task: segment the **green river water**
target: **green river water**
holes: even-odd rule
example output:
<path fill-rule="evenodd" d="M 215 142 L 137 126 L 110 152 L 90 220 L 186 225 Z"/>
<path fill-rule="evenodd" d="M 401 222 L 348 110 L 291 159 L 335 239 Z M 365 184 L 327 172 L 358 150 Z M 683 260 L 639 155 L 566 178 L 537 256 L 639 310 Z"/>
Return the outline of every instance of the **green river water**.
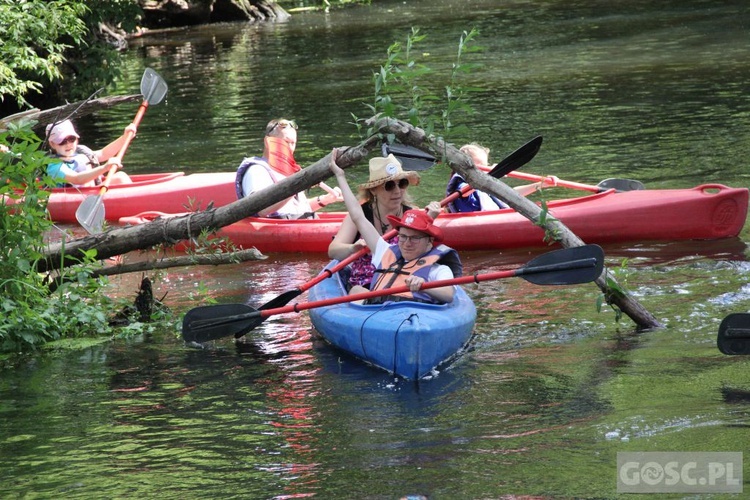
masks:
<path fill-rule="evenodd" d="M 516 278 L 466 286 L 479 311 L 474 339 L 458 360 L 429 381 L 403 382 L 330 349 L 314 332 L 306 313 L 272 317 L 236 345 L 228 338 L 200 350 L 183 346 L 177 326 L 126 342 L 118 340 L 79 351 L 41 354 L 0 373 L 0 498 L 394 498 L 420 494 L 432 499 L 495 498 L 722 498 L 721 493 L 619 494 L 617 452 L 745 452 L 750 422 L 750 360 L 720 354 L 715 337 L 722 317 L 750 309 L 748 226 L 737 239 L 705 242 L 647 242 L 605 246 L 608 265 L 617 268 L 628 259 L 618 278 L 665 327 L 639 333 L 627 317 L 618 323 L 611 309 L 595 310 L 599 291 L 594 285 L 539 287 Z M 544 135 L 542 150 L 523 171 L 594 184 L 608 177 L 637 178 L 649 188 L 684 188 L 710 182 L 747 187 L 750 146 L 750 48 L 747 37 L 750 17 L 745 1 L 414 0 L 373 2 L 372 6 L 325 13 L 300 13 L 284 24 L 227 24 L 194 28 L 135 40 L 126 55 L 127 75 L 116 93 L 136 93 L 144 67 L 154 67 L 170 85 L 166 101 L 150 108 L 125 159 L 128 172 L 235 170 L 243 156 L 259 154 L 264 123 L 280 115 L 300 122 L 297 161 L 306 166 L 336 147 L 355 144 L 358 138 L 350 113 L 366 118 L 373 91 L 371 75 L 384 61 L 387 47 L 417 26 L 427 38 L 417 49 L 434 73 L 422 83 L 438 91 L 446 83 L 462 31 L 477 27 L 483 51 L 468 58 L 481 64 L 464 81 L 479 90 L 468 98 L 476 113 L 460 119 L 470 128 L 454 142 L 478 141 L 490 147 L 496 161 L 535 135 Z M 155 291 L 176 312 L 195 306 L 201 283 L 219 301 L 259 305 L 309 279 L 327 262 L 323 255 L 273 254 L 264 262 L 167 270 L 156 276 Z M 118 135 L 137 110 L 119 107 L 78 122 L 85 143 Z M 505 251 L 462 254 L 467 272 L 487 272 L 521 266 L 539 251 Z M 448 172 L 443 164 L 425 173 L 416 194 L 420 202 L 441 198 Z M 141 275 L 113 278 L 113 293 L 134 294 Z M 550 196 L 582 195 L 557 188 Z M 362 164 L 351 175 L 367 175 Z"/>

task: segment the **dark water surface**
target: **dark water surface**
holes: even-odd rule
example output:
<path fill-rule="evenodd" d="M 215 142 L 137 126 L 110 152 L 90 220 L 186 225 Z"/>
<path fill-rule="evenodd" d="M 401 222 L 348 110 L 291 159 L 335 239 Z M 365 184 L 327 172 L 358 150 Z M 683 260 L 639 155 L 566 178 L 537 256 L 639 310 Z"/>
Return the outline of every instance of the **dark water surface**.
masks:
<path fill-rule="evenodd" d="M 617 451 L 745 451 L 750 420 L 750 366 L 746 358 L 722 356 L 715 345 L 720 319 L 750 307 L 747 227 L 739 238 L 714 242 L 642 243 L 604 248 L 619 279 L 666 328 L 639 334 L 627 318 L 617 324 L 611 309 L 595 310 L 599 291 L 595 286 L 539 287 L 516 278 L 467 286 L 480 314 L 469 350 L 434 379 L 409 384 L 343 356 L 320 341 L 305 313 L 271 317 L 236 346 L 229 338 L 199 350 L 183 346 L 176 329 L 72 352 L 42 355 L 0 375 L 0 496 L 10 498 L 393 498 L 416 493 L 433 498 L 498 498 L 504 495 L 591 498 L 616 498 Z M 286 24 L 200 27 L 136 41 L 128 55 L 128 80 L 117 90 L 135 93 L 145 66 L 158 70 L 170 85 L 166 102 L 150 108 L 125 159 L 131 172 L 234 170 L 243 155 L 259 153 L 264 123 L 278 114 L 297 119 L 301 126 L 297 160 L 308 165 L 336 146 L 355 144 L 359 140 L 350 115 L 369 116 L 362 103 L 372 101 L 371 73 L 384 61 L 386 48 L 418 25 L 428 37 L 418 50 L 435 73 L 423 85 L 445 86 L 461 32 L 477 26 L 485 51 L 471 57 L 482 64 L 465 82 L 480 89 L 469 101 L 478 112 L 462 120 L 471 130 L 454 142 L 479 141 L 492 148 L 495 161 L 538 133 L 546 137 L 541 152 L 524 170 L 592 184 L 609 177 L 638 178 L 650 188 L 690 187 L 707 182 L 747 187 L 750 140 L 748 10 L 744 1 L 431 1 L 388 2 L 327 14 L 299 14 Z M 178 312 L 198 304 L 203 289 L 221 301 L 258 305 L 310 279 L 326 262 L 321 255 L 272 255 L 261 263 L 164 271 L 155 287 Z M 464 254 L 468 272 L 486 272 L 519 266 L 537 254 L 521 250 Z M 136 111 L 116 108 L 79 124 L 85 138 L 115 136 Z M 418 194 L 421 201 L 440 198 L 448 170 L 441 166 L 427 173 Z M 125 296 L 136 289 L 140 276 L 113 278 L 113 288 Z"/>

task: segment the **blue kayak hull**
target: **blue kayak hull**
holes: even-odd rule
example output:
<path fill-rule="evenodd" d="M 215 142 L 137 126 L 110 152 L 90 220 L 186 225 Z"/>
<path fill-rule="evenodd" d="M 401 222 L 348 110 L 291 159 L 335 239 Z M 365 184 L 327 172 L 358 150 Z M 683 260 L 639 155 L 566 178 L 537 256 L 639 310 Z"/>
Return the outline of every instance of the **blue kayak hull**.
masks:
<path fill-rule="evenodd" d="M 454 300 L 451 304 L 437 305 L 406 301 L 374 305 L 364 305 L 345 303 L 311 309 L 309 313 L 314 326 L 324 339 L 334 346 L 368 363 L 409 380 L 416 380 L 431 374 L 436 367 L 453 358 L 470 339 L 476 319 L 476 307 L 461 287 L 457 287 Z M 309 292 L 309 300 L 316 301 L 329 299 L 347 295 L 345 289 L 338 275 L 334 275 L 313 287 Z"/>

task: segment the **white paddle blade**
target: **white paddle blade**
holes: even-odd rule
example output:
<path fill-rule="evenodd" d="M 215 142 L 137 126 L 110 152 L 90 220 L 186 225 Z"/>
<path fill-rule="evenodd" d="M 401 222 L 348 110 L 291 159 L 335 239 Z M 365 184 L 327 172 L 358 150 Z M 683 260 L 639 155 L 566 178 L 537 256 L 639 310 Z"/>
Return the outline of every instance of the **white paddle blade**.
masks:
<path fill-rule="evenodd" d="M 85 230 L 91 234 L 98 234 L 104 231 L 105 213 L 105 208 L 103 202 L 102 196 L 98 195 L 92 195 L 85 198 L 79 207 L 76 212 L 76 218 L 79 223 Z"/>
<path fill-rule="evenodd" d="M 142 77 L 140 89 L 145 101 L 150 105 L 155 105 L 161 102 L 166 95 L 168 90 L 168 86 L 162 77 L 157 72 L 150 68 L 146 68 Z"/>

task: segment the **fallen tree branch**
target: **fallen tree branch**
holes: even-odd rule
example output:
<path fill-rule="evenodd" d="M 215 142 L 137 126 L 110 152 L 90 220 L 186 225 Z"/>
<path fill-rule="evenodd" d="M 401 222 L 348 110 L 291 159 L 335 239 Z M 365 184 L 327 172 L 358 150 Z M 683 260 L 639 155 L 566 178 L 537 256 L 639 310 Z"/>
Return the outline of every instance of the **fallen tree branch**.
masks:
<path fill-rule="evenodd" d="M 213 266 L 229 264 L 234 264 L 242 262 L 264 260 L 269 258 L 256 249 L 252 248 L 229 253 L 198 255 L 188 255 L 159 259 L 150 260 L 126 264 L 120 264 L 97 270 L 93 273 L 93 277 L 104 276 L 109 276 L 144 271 L 196 265 L 208 265 Z"/>
<path fill-rule="evenodd" d="M 253 195 L 224 206 L 170 218 L 159 218 L 149 223 L 128 227 L 115 227 L 101 233 L 70 241 L 58 242 L 50 244 L 42 259 L 36 262 L 36 271 L 45 272 L 77 264 L 84 259 L 86 250 L 96 250 L 96 258 L 102 260 L 137 250 L 148 249 L 161 244 L 171 245 L 198 236 L 204 232 L 214 232 L 218 229 L 248 217 L 273 204 L 316 185 L 332 176 L 329 168 L 330 154 L 289 177 Z M 341 149 L 337 161 L 342 168 L 351 167 L 366 157 L 380 142 L 380 138 L 372 137 L 357 146 Z"/>
<path fill-rule="evenodd" d="M 427 136 L 423 130 L 416 128 L 405 122 L 391 118 L 383 118 L 375 116 L 367 121 L 367 126 L 372 126 L 382 134 L 391 134 L 397 138 L 399 142 L 422 149 L 444 159 L 453 170 L 461 174 L 472 187 L 495 195 L 534 224 L 541 227 L 565 248 L 585 245 L 583 241 L 560 221 L 551 217 L 545 217 L 542 222 L 542 209 L 535 203 L 519 194 L 505 183 L 488 175 L 474 167 L 469 157 L 439 137 Z M 616 285 L 615 279 L 606 269 L 595 282 L 604 294 L 609 304 L 613 304 L 634 321 L 639 328 L 646 329 L 663 327 L 655 317 L 630 295 L 611 288 L 608 284 L 608 280 Z"/>
<path fill-rule="evenodd" d="M 36 133 L 43 136 L 43 132 L 46 125 L 65 118 L 75 112 L 75 116 L 71 116 L 71 119 L 79 118 L 103 109 L 107 109 L 120 104 L 134 102 L 140 102 L 144 98 L 139 94 L 132 94 L 134 95 L 105 97 L 86 101 L 80 101 L 45 110 L 34 109 L 7 116 L 0 119 L 0 132 L 7 130 L 9 124 L 13 122 L 30 121 L 38 122 L 33 127 Z"/>
<path fill-rule="evenodd" d="M 91 273 L 91 277 L 110 276 L 138 272 L 196 265 L 209 265 L 213 266 L 231 264 L 255 260 L 264 260 L 269 258 L 256 249 L 252 248 L 228 253 L 199 255 L 195 254 L 161 259 L 155 259 L 127 264 L 119 264 L 98 269 Z M 63 283 L 76 280 L 78 277 L 57 277 L 49 283 L 50 292 L 56 291 Z"/>

